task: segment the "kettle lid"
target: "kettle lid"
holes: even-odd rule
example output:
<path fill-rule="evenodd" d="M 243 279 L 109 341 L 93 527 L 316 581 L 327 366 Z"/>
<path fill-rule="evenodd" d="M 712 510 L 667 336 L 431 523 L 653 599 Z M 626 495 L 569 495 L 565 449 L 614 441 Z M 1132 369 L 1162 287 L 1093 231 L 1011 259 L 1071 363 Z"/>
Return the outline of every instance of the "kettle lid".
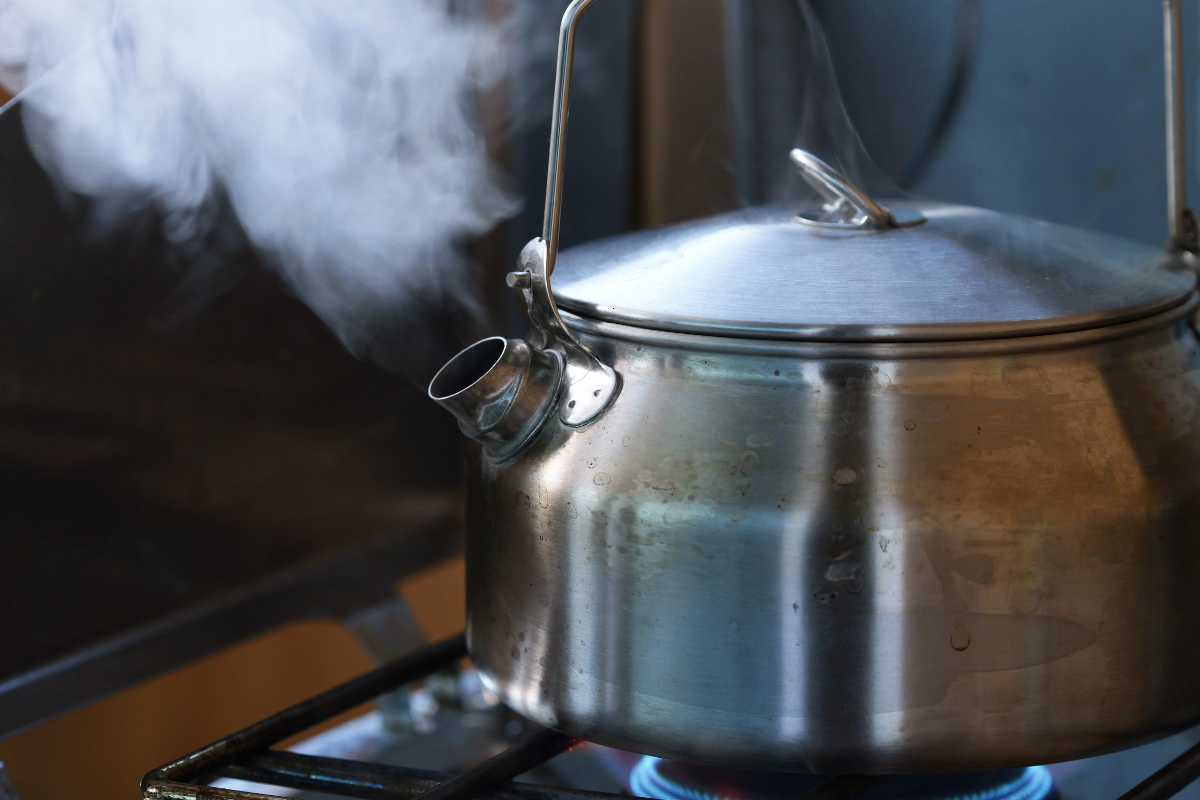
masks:
<path fill-rule="evenodd" d="M 1195 275 L 1164 251 L 1112 236 L 976 208 L 931 203 L 897 202 L 888 205 L 898 213 L 922 214 L 926 221 L 914 227 L 845 231 L 810 225 L 786 208 L 764 208 L 745 210 L 671 227 L 596 241 L 561 252 L 554 275 L 554 293 L 561 306 L 581 316 L 648 328 L 719 336 L 828 341 L 929 341 L 1004 337 L 1076 330 L 1132 320 L 1162 311 L 1186 300 L 1195 286 Z"/>

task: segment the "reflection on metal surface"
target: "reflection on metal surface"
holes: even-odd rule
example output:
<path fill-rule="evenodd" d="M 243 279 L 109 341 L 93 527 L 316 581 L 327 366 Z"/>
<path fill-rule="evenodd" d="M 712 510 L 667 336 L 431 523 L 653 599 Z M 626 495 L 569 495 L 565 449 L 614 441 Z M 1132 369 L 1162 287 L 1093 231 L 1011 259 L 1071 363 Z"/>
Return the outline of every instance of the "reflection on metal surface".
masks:
<path fill-rule="evenodd" d="M 524 285 L 523 292 L 532 329 L 531 334 L 533 346 L 558 354 L 563 364 L 566 396 L 559 405 L 559 415 L 563 423 L 569 426 L 582 426 L 594 421 L 618 396 L 621 386 L 620 376 L 579 340 L 562 319 L 550 284 L 552 252 L 544 238 L 535 238 L 523 249 L 520 259 L 520 271 L 509 276 L 528 280 L 517 280 L 514 285 Z"/>
<path fill-rule="evenodd" d="M 796 224 L 792 210 L 782 206 L 740 211 L 670 228 L 616 237 L 569 249 L 560 256 L 555 289 L 560 305 L 586 317 L 657 329 L 728 336 L 831 341 L 910 341 L 1007 337 L 1108 325 L 1160 311 L 1186 300 L 1197 282 L 1194 273 L 1158 249 L 1078 229 L 959 206 L 910 204 L 930 219 L 919 227 L 876 233 L 828 233 Z"/>
<path fill-rule="evenodd" d="M 754 338 L 835 341 L 958 340 L 1040 334 L 1111 324 L 1148 315 L 1184 302 L 1196 284 L 1195 273 L 1158 249 L 1104 235 L 979 209 L 927 203 L 895 202 L 891 207 L 916 209 L 929 219 L 920 226 L 883 232 L 829 232 L 795 223 L 793 209 L 778 207 L 745 210 L 682 225 L 603 240 L 572 248 L 560 256 L 554 291 L 561 307 L 586 317 L 663 330 Z"/>
<path fill-rule="evenodd" d="M 1185 523 L 1200 511 L 1200 380 L 1194 335 L 1184 318 L 1162 315 L 1109 338 L 1029 337 L 1033 352 L 960 349 L 944 358 L 909 357 L 929 345 L 899 344 L 875 356 L 824 354 L 823 344 L 730 340 L 608 327 L 583 339 L 626 377 L 622 397 L 592 428 L 568 432 L 548 426 L 514 462 L 483 465 L 467 544 L 471 656 L 506 702 L 535 720 L 623 749 L 758 768 L 844 773 L 956 771 L 998 768 L 1102 752 L 1172 730 L 1200 717 L 1200 691 L 1190 675 L 1200 644 L 1181 627 L 1144 623 L 1175 618 L 1200 574 L 1200 545 Z M 1105 696 L 1102 714 L 1089 698 Z"/>
<path fill-rule="evenodd" d="M 464 435 L 478 441 L 490 457 L 504 459 L 519 451 L 537 431 L 557 401 L 563 373 L 563 359 L 556 351 L 533 348 L 523 340 L 493 337 L 479 341 L 456 355 L 439 370 L 430 383 L 428 396 L 454 414 Z"/>

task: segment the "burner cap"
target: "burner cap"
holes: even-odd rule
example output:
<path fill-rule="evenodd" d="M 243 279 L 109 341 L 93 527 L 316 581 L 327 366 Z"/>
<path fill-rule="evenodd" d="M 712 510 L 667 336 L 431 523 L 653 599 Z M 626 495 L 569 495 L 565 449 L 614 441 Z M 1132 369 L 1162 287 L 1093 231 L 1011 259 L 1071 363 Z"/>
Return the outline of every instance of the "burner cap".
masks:
<path fill-rule="evenodd" d="M 657 800 L 791 800 L 828 784 L 830 777 L 763 773 L 747 773 L 669 761 L 647 756 L 639 761 L 629 776 L 629 788 L 633 794 Z M 963 775 L 879 777 L 861 795 L 864 800 L 1045 800 L 1053 796 L 1053 783 L 1049 772 L 1044 766 Z"/>

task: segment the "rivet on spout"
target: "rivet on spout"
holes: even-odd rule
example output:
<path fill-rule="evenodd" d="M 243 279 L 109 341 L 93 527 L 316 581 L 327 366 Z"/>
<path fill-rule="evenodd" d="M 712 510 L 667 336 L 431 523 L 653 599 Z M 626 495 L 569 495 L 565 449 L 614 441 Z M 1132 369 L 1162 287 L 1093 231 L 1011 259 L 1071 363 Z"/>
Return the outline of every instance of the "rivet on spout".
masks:
<path fill-rule="evenodd" d="M 532 274 L 528 271 L 515 271 L 507 274 L 506 279 L 507 286 L 511 288 L 523 289 L 530 289 L 533 283 L 532 278 Z"/>

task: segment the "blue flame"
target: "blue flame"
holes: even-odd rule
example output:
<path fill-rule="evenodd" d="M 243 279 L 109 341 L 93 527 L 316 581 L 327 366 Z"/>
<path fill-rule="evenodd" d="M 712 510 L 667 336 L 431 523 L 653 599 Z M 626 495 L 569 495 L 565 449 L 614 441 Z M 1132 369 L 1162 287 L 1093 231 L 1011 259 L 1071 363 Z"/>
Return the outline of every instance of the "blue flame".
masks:
<path fill-rule="evenodd" d="M 1005 772 L 997 784 L 979 789 L 979 775 L 956 781 L 954 777 L 920 779 L 898 778 L 894 783 L 885 780 L 880 787 L 866 791 L 864 798 L 922 798 L 926 800 L 1047 800 L 1053 793 L 1053 781 L 1049 770 L 1043 766 L 1027 767 L 1017 773 Z M 699 787 L 686 786 L 665 776 L 661 770 L 662 758 L 646 756 L 637 763 L 628 778 L 630 793 L 654 800 L 753 800 L 753 794 L 732 794 L 712 792 Z M 807 789 L 816 789 L 828 780 L 817 776 L 809 779 L 798 776 L 789 776 L 789 789 L 795 790 L 799 782 L 810 780 L 812 785 Z M 970 788 L 962 787 L 965 781 Z"/>

